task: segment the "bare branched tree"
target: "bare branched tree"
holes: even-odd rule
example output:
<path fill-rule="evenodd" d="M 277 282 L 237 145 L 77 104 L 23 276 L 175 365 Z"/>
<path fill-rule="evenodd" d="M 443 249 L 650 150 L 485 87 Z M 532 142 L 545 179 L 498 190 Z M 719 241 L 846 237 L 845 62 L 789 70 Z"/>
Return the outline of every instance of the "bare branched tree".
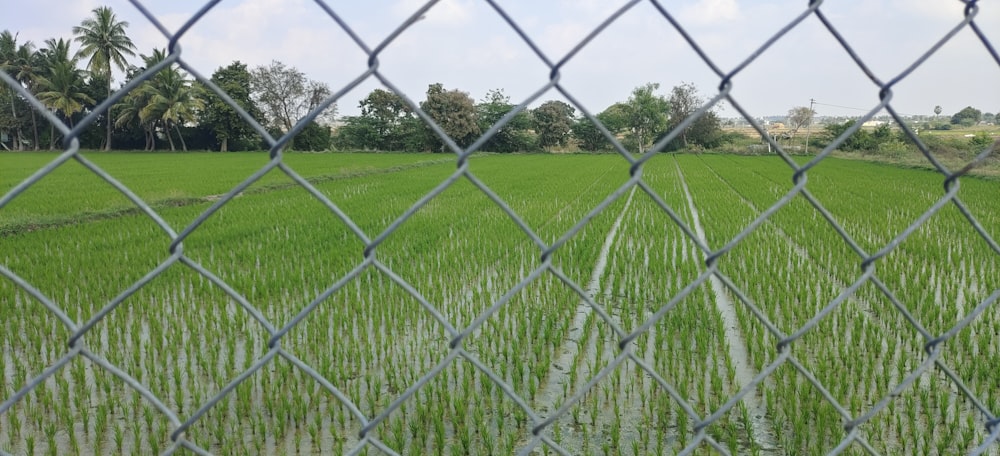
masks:
<path fill-rule="evenodd" d="M 309 80 L 302 71 L 275 60 L 266 66 L 258 66 L 251 71 L 251 87 L 254 100 L 264 113 L 270 125 L 285 132 L 291 130 L 298 121 L 316 108 L 332 94 L 326 83 Z M 335 113 L 335 106 L 331 105 L 316 119 L 320 121 L 332 120 Z"/>
<path fill-rule="evenodd" d="M 811 125 L 815 113 L 811 108 L 799 106 L 789 110 L 786 122 L 789 129 L 789 134 L 793 139 L 798 129 Z"/>

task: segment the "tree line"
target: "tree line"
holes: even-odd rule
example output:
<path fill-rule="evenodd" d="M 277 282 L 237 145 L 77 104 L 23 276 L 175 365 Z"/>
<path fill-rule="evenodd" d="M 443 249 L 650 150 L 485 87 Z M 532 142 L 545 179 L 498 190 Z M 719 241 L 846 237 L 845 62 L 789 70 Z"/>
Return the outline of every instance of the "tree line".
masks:
<path fill-rule="evenodd" d="M 332 95 L 329 87 L 278 61 L 252 68 L 238 61 L 217 69 L 210 80 L 230 98 L 226 101 L 174 63 L 158 68 L 170 56 L 165 49 L 153 49 L 147 54 L 139 54 L 127 31 L 129 24 L 119 19 L 109 7 L 101 6 L 71 30 L 72 38 L 50 38 L 39 47 L 8 30 L 0 31 L 0 68 L 49 109 L 59 120 L 72 127 L 115 93 L 113 70 L 125 74 L 117 89 L 139 78 L 146 78 L 83 130 L 79 138 L 83 148 L 160 150 L 164 149 L 258 150 L 268 148 L 262 139 L 229 104 L 233 102 L 276 137 L 292 129 L 298 120 L 324 103 Z M 438 83 L 429 85 L 423 100 L 413 106 L 397 93 L 376 88 L 360 102 L 360 114 L 335 120 L 336 106 L 331 105 L 293 139 L 292 149 L 315 150 L 446 151 L 446 143 L 414 112 L 417 105 L 460 147 L 466 148 L 517 108 L 501 88 L 489 91 L 478 103 L 467 93 Z M 673 87 L 666 95 L 658 93 L 659 84 L 649 83 L 634 89 L 627 100 L 614 104 L 595 115 L 606 131 L 564 101 L 550 100 L 515 113 L 478 148 L 485 151 L 508 152 L 562 149 L 595 151 L 612 149 L 609 134 L 631 151 L 647 150 L 705 103 L 691 83 Z M 0 147 L 17 150 L 62 149 L 60 133 L 13 88 L 5 85 L 0 92 Z M 679 133 L 664 150 L 715 147 L 725 139 L 717 115 L 709 110 Z M 143 74 L 154 66 L 160 70 L 148 76 Z M 74 42 L 80 46 L 76 52 L 70 52 Z"/>
<path fill-rule="evenodd" d="M 508 115 L 515 112 L 477 149 L 492 152 L 544 151 L 558 149 L 594 151 L 611 150 L 613 146 L 608 137 L 596 124 L 570 104 L 557 100 L 544 101 L 535 108 L 517 111 L 518 107 L 502 89 L 491 89 L 478 103 L 467 93 L 456 89 L 446 90 L 440 82 L 428 86 L 424 100 L 415 105 L 429 117 L 461 148 L 470 146 Z M 374 89 L 359 103 L 360 115 L 343 117 L 334 137 L 334 145 L 339 148 L 384 151 L 444 151 L 447 145 L 417 114 L 410 103 L 398 94 L 382 89 Z M 614 104 L 594 116 L 616 140 L 632 151 L 647 150 L 705 104 L 692 83 L 675 86 L 667 95 L 658 94 L 659 84 L 649 83 L 634 89 L 628 99 Z M 718 115 L 709 110 L 684 129 L 664 149 L 715 147 L 725 140 Z"/>
<path fill-rule="evenodd" d="M 1000 123 L 1000 117 L 993 113 L 989 112 L 984 112 L 971 106 L 967 106 L 951 116 L 946 123 L 935 122 L 925 124 L 925 129 L 934 129 L 945 130 L 950 129 L 954 125 L 965 127 L 970 127 L 979 124 L 980 122 L 991 123 Z M 937 121 L 937 117 L 943 112 L 941 106 L 935 106 L 934 110 L 935 116 L 934 120 Z"/>
<path fill-rule="evenodd" d="M 49 109 L 59 120 L 72 127 L 113 94 L 113 70 L 117 69 L 125 75 L 120 87 L 140 77 L 148 69 L 162 63 L 169 56 L 165 49 L 154 49 L 148 54 L 140 54 L 127 34 L 128 22 L 120 20 L 109 7 L 94 8 L 92 15 L 73 28 L 71 38 L 50 38 L 40 47 L 29 41 L 19 41 L 18 34 L 7 30 L 0 31 L 0 68 Z M 171 63 L 143 81 L 85 129 L 79 138 L 83 148 L 154 150 L 166 146 L 170 149 L 258 150 L 266 147 L 262 138 L 221 98 L 175 64 Z M 326 84 L 308 79 L 300 70 L 277 61 L 253 68 L 237 61 L 215 71 L 210 80 L 275 137 L 291 129 L 298 120 L 328 99 L 332 92 Z M 59 133 L 11 87 L 4 85 L 0 92 L 0 147 L 21 150 L 57 149 L 62 147 Z M 292 148 L 324 150 L 330 146 L 330 129 L 321 125 L 332 121 L 336 106 L 332 106 L 296 136 Z M 70 51 L 73 42 L 80 46 L 75 53 Z M 128 59 L 138 57 L 134 63 Z"/>

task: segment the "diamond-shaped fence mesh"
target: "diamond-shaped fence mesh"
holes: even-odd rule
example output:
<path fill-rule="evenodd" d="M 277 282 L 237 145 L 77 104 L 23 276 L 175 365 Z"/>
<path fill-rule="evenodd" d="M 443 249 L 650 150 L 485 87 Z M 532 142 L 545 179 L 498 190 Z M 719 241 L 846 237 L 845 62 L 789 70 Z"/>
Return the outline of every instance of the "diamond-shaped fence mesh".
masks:
<path fill-rule="evenodd" d="M 801 453 L 938 454 L 998 454 L 998 354 L 976 338 L 996 331 L 999 290 L 980 292 L 952 320 L 925 322 L 885 279 L 878 267 L 932 220 L 951 210 L 993 262 L 1000 254 L 990 227 L 958 196 L 963 175 L 990 157 L 988 149 L 957 171 L 940 163 L 891 105 L 894 87 L 959 32 L 971 30 L 999 67 L 1000 57 L 975 20 L 981 6 L 965 0 L 965 17 L 904 71 L 889 80 L 877 79 L 815 1 L 732 69 L 720 68 L 663 3 L 632 0 L 613 13 L 565 55 L 548 56 L 499 3 L 485 1 L 550 70 L 549 81 L 464 149 L 378 68 L 382 52 L 437 3 L 427 2 L 379 43 L 364 43 L 334 8 L 320 0 L 316 4 L 368 57 L 368 66 L 282 136 L 276 139 L 219 88 L 184 61 L 183 36 L 219 2 L 209 2 L 173 33 L 138 1 L 131 3 L 169 39 L 168 56 L 105 100 L 79 124 L 67 126 L 7 72 L 0 79 L 64 135 L 65 151 L 0 197 L 0 211 L 73 160 L 119 191 L 155 226 L 148 243 L 160 249 L 159 262 L 104 298 L 94 313 L 73 320 L 74 295 L 49 295 L 23 276 L 23 265 L 5 257 L 0 272 L 17 290 L 0 298 L 5 319 L 18 320 L 14 308 L 44 308 L 53 328 L 18 327 L 1 354 L 6 388 L 0 407 L 1 454 L 80 452 L 86 444 L 96 452 L 169 453 L 185 450 L 199 453 L 492 454 L 516 453 L 601 454 L 797 454 Z M 138 85 L 170 65 L 179 65 L 225 100 L 270 146 L 270 154 L 253 174 L 212 201 L 208 208 L 179 225 L 81 153 L 79 135 Z M 352 89 L 374 79 L 401 97 L 453 154 L 455 167 L 382 227 L 351 217 L 342 202 L 295 170 L 283 152 L 291 138 Z M 650 4 L 718 77 L 718 91 L 703 106 L 642 154 L 633 154 L 560 83 L 563 66 L 618 18 L 640 3 Z M 473 154 L 520 111 L 555 90 L 597 125 L 616 150 L 627 180 L 598 197 L 550 243 L 493 182 L 476 175 Z M 339 271 L 288 300 L 301 302 L 295 315 L 275 315 L 272 304 L 254 299 L 253 287 L 185 251 L 237 198 L 271 172 L 288 176 L 329 219 L 311 230 L 341 229 L 360 246 Z M 881 102 L 807 162 L 793 160 L 731 93 L 733 79 L 806 19 L 817 19 L 871 81 Z M 884 109 L 938 171 L 942 190 L 921 213 L 889 233 L 870 251 L 851 235 L 810 181 L 810 172 L 866 122 Z M 462 293 L 483 303 L 460 313 L 442 303 L 465 299 L 438 295 L 433 284 L 455 279 L 399 274 L 393 238 L 458 187 L 468 187 L 532 253 L 515 271 L 492 270 L 492 291 L 468 284 Z M 791 183 L 769 201 L 750 196 L 739 177 L 706 167 L 685 169 L 652 161 L 695 120 L 726 101 L 765 138 L 791 171 Z M 601 285 L 608 260 L 642 256 L 613 242 L 627 224 L 638 223 L 668 251 L 705 260 L 700 267 L 667 271 L 668 281 L 616 292 L 643 296 L 652 303 L 630 311 Z M 775 315 L 754 286 L 730 277 L 723 263 L 736 257 L 765 269 L 740 249 L 765 232 L 782 241 L 791 260 L 819 257 L 794 271 L 815 276 L 773 278 L 804 283 L 794 315 Z M 223 310 L 242 324 L 225 330 L 247 345 L 252 333 L 265 334 L 254 348 L 225 346 L 198 331 L 219 330 L 201 308 L 137 310 L 131 299 L 166 299 L 146 291 L 172 273 L 171 280 L 205 285 L 231 304 Z M 708 241 L 692 196 L 705 189 L 701 174 L 714 175 L 749 221 L 720 243 Z M 150 358 L 165 372 L 127 369 L 112 361 L 105 321 L 128 314 L 132 334 L 121 336 L 139 346 L 193 342 L 197 353 L 159 354 L 133 347 L 136 356 Z M 598 264 L 567 266 L 559 256 L 595 223 L 643 204 L 655 215 L 642 222 L 619 216 L 591 242 Z M 374 324 L 363 308 L 325 314 L 333 295 L 362 298 L 391 288 L 384 300 L 406 302 L 410 309 Z M 320 318 L 356 319 L 352 330 L 332 336 L 357 351 L 308 351 L 312 333 L 327 331 Z M 504 336 L 534 352 L 541 374 L 505 353 L 490 353 Z M 833 237 L 859 270 L 834 270 L 823 236 Z M 815 232 L 802 237 L 778 218 L 804 210 Z M 828 377 L 833 358 L 841 361 L 834 370 L 863 370 L 856 390 Z M 983 284 L 995 284 L 996 268 L 962 262 L 946 253 L 955 268 L 971 268 Z M 50 361 L 38 372 L 13 360 L 26 350 L 42 351 Z M 195 326 L 152 330 L 149 321 L 169 318 Z M 685 327 L 713 324 L 710 337 L 689 339 Z M 801 346 L 821 329 L 840 341 Z M 875 347 L 857 343 L 860 331 L 884 335 Z M 565 313 L 531 306 L 556 300 L 570 303 Z M 263 273 L 256 278 L 281 284 L 283 277 Z M 729 331 L 739 325 L 756 328 L 753 334 Z M 679 192 L 667 195 L 663 175 Z M 573 271 L 593 271 L 589 283 Z M 223 382 L 203 376 L 221 370 Z"/>

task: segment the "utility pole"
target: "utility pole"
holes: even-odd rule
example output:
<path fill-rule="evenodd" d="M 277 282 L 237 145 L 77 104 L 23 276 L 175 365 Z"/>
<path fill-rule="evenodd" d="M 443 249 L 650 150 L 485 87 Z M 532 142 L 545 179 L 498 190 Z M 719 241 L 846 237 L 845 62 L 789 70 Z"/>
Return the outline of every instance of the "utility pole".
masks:
<path fill-rule="evenodd" d="M 759 122 L 762 127 L 764 131 L 764 136 L 763 134 L 762 139 L 767 145 L 767 152 L 769 155 L 772 151 L 771 142 L 767 140 L 770 139 L 770 133 L 767 126 L 767 120 L 763 118 L 759 118 Z"/>
<path fill-rule="evenodd" d="M 809 138 L 811 130 L 812 119 L 811 118 L 807 128 L 807 133 L 805 142 L 805 146 L 804 153 L 808 155 L 808 150 Z M 810 100 L 810 108 L 809 108 L 813 118 L 815 117 L 815 112 L 813 109 L 815 101 L 812 97 Z"/>

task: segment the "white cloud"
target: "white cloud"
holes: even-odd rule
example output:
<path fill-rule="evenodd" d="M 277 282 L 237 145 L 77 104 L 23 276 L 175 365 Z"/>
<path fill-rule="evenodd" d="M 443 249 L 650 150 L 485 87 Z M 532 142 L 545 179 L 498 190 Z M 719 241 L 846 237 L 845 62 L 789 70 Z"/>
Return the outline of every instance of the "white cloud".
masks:
<path fill-rule="evenodd" d="M 479 48 L 471 48 L 466 52 L 467 60 L 476 65 L 485 68 L 495 67 L 497 65 L 508 65 L 525 57 L 528 49 L 525 45 L 518 43 L 514 43 L 506 37 L 500 36 L 491 36 L 485 44 L 485 45 Z"/>
<path fill-rule="evenodd" d="M 427 23 L 437 25 L 460 26 L 467 25 L 474 20 L 473 8 L 470 0 L 441 0 L 430 8 L 423 16 L 422 21 L 427 21 Z M 392 9 L 396 16 L 400 21 L 404 20 L 412 15 L 419 9 L 426 4 L 426 0 L 400 0 L 394 5 Z"/>
<path fill-rule="evenodd" d="M 965 4 L 959 0 L 892 0 L 892 8 L 898 11 L 902 11 L 909 14 L 914 14 L 938 20 L 952 21 L 961 20 L 965 6 Z"/>
<path fill-rule="evenodd" d="M 608 0 L 562 0 L 558 3 L 564 11 L 563 16 L 569 19 L 591 19 L 598 18 L 602 19 L 606 18 L 624 6 L 627 2 L 623 0 L 612 1 Z M 632 8 L 636 8 L 634 4 Z"/>
<path fill-rule="evenodd" d="M 590 29 L 578 23 L 560 23 L 548 25 L 544 27 L 542 35 L 536 39 L 538 44 L 542 50 L 551 60 L 556 61 L 560 59 L 590 33 Z"/>
<path fill-rule="evenodd" d="M 72 2 L 67 5 L 65 1 L 55 0 L 38 0 L 32 4 L 31 8 L 25 8 L 21 11 L 13 10 L 14 15 L 10 15 L 13 6 L 4 6 L 5 23 L 0 28 L 7 29 L 18 34 L 21 41 L 32 41 L 37 47 L 42 45 L 47 38 L 72 38 L 72 27 L 80 24 L 81 20 L 91 16 L 91 11 L 102 4 L 96 0 L 84 0 Z M 22 12 L 26 17 L 17 18 Z"/>
<path fill-rule="evenodd" d="M 703 26 L 708 25 L 714 25 L 731 21 L 737 19 L 740 15 L 740 10 L 737 0 L 699 0 L 694 4 L 689 6 L 681 10 L 678 18 L 686 24 L 699 25 Z"/>

